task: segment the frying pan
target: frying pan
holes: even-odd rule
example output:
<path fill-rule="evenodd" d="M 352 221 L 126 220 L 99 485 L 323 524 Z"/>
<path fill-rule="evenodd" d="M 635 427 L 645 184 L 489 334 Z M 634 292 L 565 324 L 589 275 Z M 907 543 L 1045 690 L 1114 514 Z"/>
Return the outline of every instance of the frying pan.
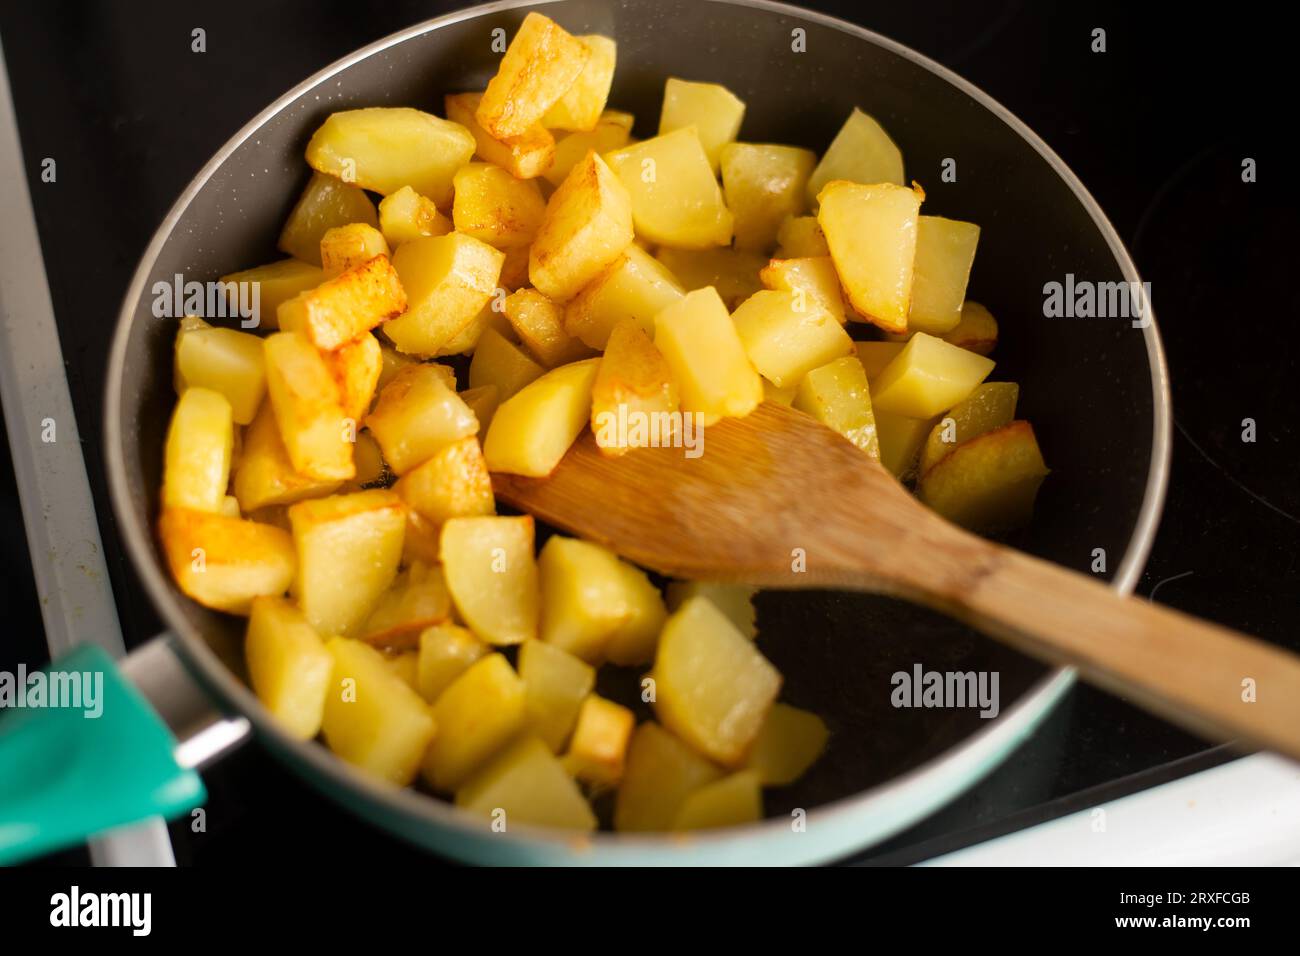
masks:
<path fill-rule="evenodd" d="M 572 32 L 610 34 L 619 42 L 619 64 L 610 103 L 638 116 L 637 136 L 653 134 L 665 76 L 721 82 L 748 103 L 741 140 L 795 143 L 822 151 L 854 105 L 877 117 L 903 150 L 909 176 L 926 186 L 926 211 L 980 223 L 983 231 L 969 295 L 991 307 L 1003 326 L 994 378 L 1021 382 L 1021 417 L 1032 420 L 1053 473 L 1043 487 L 1033 524 L 1013 545 L 1083 571 L 1102 555 L 1113 587 L 1131 592 L 1151 545 L 1167 481 L 1170 397 L 1156 325 L 1136 329 L 1128 320 L 1044 318 L 1043 285 L 1064 279 L 1139 282 L 1135 267 L 1103 213 L 1059 157 L 1004 108 L 945 68 L 888 39 L 837 19 L 762 0 L 560 0 L 549 3 L 498 2 L 422 23 L 338 61 L 280 98 L 235 135 L 197 175 L 162 222 L 136 273 L 119 315 L 105 394 L 106 452 L 113 503 L 125 547 L 170 633 L 137 650 L 126 662 L 127 682 L 99 659 L 132 719 L 94 721 L 105 751 L 124 754 L 113 772 L 95 780 L 96 806 L 43 792 L 24 802 L 0 795 L 0 816 L 26 823 L 25 838 L 0 840 L 0 860 L 38 851 L 153 813 L 178 814 L 203 798 L 195 767 L 238 742 L 247 730 L 319 790 L 364 818 L 443 855 L 480 863 L 690 864 L 809 863 L 846 856 L 929 814 L 980 779 L 1037 727 L 1072 683 L 1072 671 L 1048 669 L 935 613 L 881 597 L 839 593 L 759 594 L 760 645 L 786 677 L 784 698 L 822 713 L 833 731 L 827 754 L 797 785 L 768 793 L 766 821 L 685 838 L 596 834 L 586 838 L 517 826 L 502 835 L 439 799 L 369 780 L 314 743 L 295 742 L 280 732 L 242 680 L 242 620 L 209 612 L 183 597 L 171 583 L 154 537 L 164 431 L 174 398 L 171 375 L 174 322 L 152 316 L 150 288 L 178 274 L 203 281 L 274 258 L 277 233 L 308 175 L 302 152 L 309 136 L 331 111 L 374 105 L 409 105 L 440 113 L 443 93 L 483 87 L 498 65 L 492 31 L 512 33 L 530 7 L 538 6 Z M 918 664 L 929 670 L 998 672 L 1002 707 L 994 720 L 958 709 L 894 709 L 889 675 Z M 152 747 L 172 748 L 173 760 L 145 760 Z M 157 711 L 171 728 L 148 727 Z"/>

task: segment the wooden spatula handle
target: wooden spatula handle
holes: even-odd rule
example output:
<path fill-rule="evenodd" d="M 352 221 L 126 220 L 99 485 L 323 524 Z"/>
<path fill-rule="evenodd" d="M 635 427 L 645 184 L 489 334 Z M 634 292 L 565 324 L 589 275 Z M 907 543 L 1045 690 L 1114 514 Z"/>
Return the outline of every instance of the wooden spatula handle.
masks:
<path fill-rule="evenodd" d="M 970 580 L 957 588 L 947 588 L 944 603 L 970 623 L 1039 658 L 1075 666 L 1087 681 L 1104 687 L 1205 737 L 1223 740 L 1238 739 L 1300 759 L 1300 658 L 1253 638 L 1135 597 L 1123 598 L 1101 582 L 1012 550 L 990 545 L 986 560 L 978 562 Z"/>

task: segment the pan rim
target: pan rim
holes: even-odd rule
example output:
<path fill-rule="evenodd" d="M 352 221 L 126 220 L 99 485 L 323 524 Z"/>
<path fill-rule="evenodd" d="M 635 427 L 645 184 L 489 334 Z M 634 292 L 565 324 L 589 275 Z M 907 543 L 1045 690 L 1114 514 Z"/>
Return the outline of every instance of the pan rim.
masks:
<path fill-rule="evenodd" d="M 427 847 L 435 844 L 408 828 L 432 823 L 474 840 L 485 836 L 479 821 L 446 802 L 411 790 L 390 788 L 353 770 L 314 741 L 295 741 L 278 729 L 249 689 L 230 671 L 186 619 L 178 595 L 166 578 L 149 531 L 135 520 L 123 451 L 121 414 L 124 365 L 135 311 L 155 262 L 189 204 L 241 144 L 306 93 L 347 68 L 389 48 L 453 24 L 491 14 L 547 5 L 563 0 L 498 0 L 421 22 L 373 42 L 332 63 L 281 95 L 229 138 L 189 182 L 157 228 L 134 273 L 118 314 L 106 376 L 103 431 L 111 502 L 118 528 L 147 596 L 178 640 L 186 663 L 226 707 L 246 715 L 260 737 L 271 749 L 305 763 L 313 775 L 399 816 L 404 837 Z M 873 787 L 808 810 L 808 830 L 858 825 L 856 836 L 845 831 L 841 855 L 881 841 L 929 814 L 971 787 L 1009 755 L 1048 716 L 1076 678 L 1073 668 L 1057 668 L 1044 675 L 996 720 L 922 764 Z M 708 0 L 717 3 L 775 14 L 833 29 L 914 63 L 971 98 L 1035 150 L 1085 208 L 1126 280 L 1142 288 L 1138 271 L 1112 224 L 1083 183 L 1042 139 L 998 101 L 949 69 L 901 43 L 842 19 L 773 0 Z M 1167 491 L 1171 451 L 1171 402 L 1167 367 L 1155 315 L 1147 302 L 1148 326 L 1142 329 L 1152 381 L 1153 409 L 1150 465 L 1137 520 L 1110 585 L 1124 596 L 1132 593 L 1151 550 Z M 612 862 L 608 854 L 638 858 L 658 852 L 685 859 L 684 849 L 714 850 L 745 842 L 750 857 L 756 841 L 778 840 L 792 832 L 787 820 L 773 817 L 755 824 L 694 836 L 686 843 L 678 836 L 641 836 L 600 832 L 583 838 L 581 845 L 607 854 L 579 853 L 576 862 Z M 576 848 L 573 834 L 521 826 L 511 844 L 532 844 L 541 854 L 570 853 Z M 806 860 L 835 858 L 821 843 L 811 840 Z"/>

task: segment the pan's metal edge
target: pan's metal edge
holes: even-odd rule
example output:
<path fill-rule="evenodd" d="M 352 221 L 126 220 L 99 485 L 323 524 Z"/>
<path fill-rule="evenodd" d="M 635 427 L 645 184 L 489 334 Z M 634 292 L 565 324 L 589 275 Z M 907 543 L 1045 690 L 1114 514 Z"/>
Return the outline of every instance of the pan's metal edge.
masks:
<path fill-rule="evenodd" d="M 817 833 L 817 823 L 866 824 L 868 813 L 873 819 L 851 846 L 831 847 L 814 838 L 787 857 L 802 862 L 829 859 L 884 839 L 942 806 L 986 774 L 1032 733 L 1074 682 L 1075 672 L 1069 668 L 1052 671 L 990 725 L 934 760 L 881 785 L 808 812 L 808 834 Z M 121 448 L 121 388 L 130 324 L 152 265 L 189 202 L 240 144 L 304 93 L 343 70 L 383 50 L 444 26 L 492 13 L 543 5 L 556 0 L 499 0 L 417 24 L 371 44 L 326 67 L 277 99 L 234 135 L 200 171 L 170 209 L 144 253 L 124 299 L 109 356 L 104 425 L 110 493 L 119 528 L 133 554 L 148 554 L 154 543 L 133 518 Z M 483 831 L 449 805 L 411 791 L 394 790 L 356 774 L 315 744 L 293 741 L 276 729 L 249 690 L 232 676 L 200 638 L 186 638 L 183 645 L 201 667 L 198 677 L 226 700 L 249 714 L 259 734 L 278 751 L 296 754 L 320 774 L 412 820 L 432 818 L 470 840 L 480 840 Z M 1087 210 L 1129 281 L 1139 282 L 1137 270 L 1115 230 L 1089 192 L 1055 152 L 1002 104 L 943 66 L 897 42 L 840 19 L 771 0 L 709 0 L 767 11 L 839 30 L 916 63 L 965 93 L 1012 129 L 1049 163 Z M 1111 585 L 1124 594 L 1132 593 L 1152 546 L 1168 482 L 1171 441 L 1169 376 L 1153 312 L 1144 333 L 1152 375 L 1153 409 L 1152 459 L 1142 505 L 1127 549 Z M 692 850 L 729 858 L 728 849 L 756 837 L 771 838 L 775 858 L 777 841 L 792 834 L 788 821 L 776 819 L 686 841 L 599 833 L 583 842 L 589 851 L 577 854 L 573 862 L 691 862 Z M 528 828 L 515 835 L 518 856 L 554 861 L 561 854 L 572 856 L 572 836 Z M 157 569 L 136 561 L 144 587 L 178 634 L 185 635 L 184 616 L 172 591 Z M 758 854 L 747 849 L 737 859 L 752 859 Z M 917 799 L 922 786 L 929 787 L 928 799 Z"/>

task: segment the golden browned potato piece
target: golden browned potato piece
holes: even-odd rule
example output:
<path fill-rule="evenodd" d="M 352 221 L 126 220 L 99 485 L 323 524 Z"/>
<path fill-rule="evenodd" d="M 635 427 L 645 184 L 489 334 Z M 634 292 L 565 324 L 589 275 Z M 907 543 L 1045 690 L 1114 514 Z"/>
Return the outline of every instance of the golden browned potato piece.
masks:
<path fill-rule="evenodd" d="M 280 331 L 264 340 L 268 394 L 283 441 L 294 470 L 306 477 L 322 481 L 350 479 L 354 477 L 353 444 L 356 422 L 345 415 L 338 386 L 324 357 L 302 333 Z"/>
<path fill-rule="evenodd" d="M 435 364 L 417 364 L 401 370 L 383 390 L 366 421 L 366 426 L 379 444 L 386 460 L 396 474 L 403 475 L 429 459 L 444 446 L 476 433 L 479 429 L 478 422 Z"/>
<path fill-rule="evenodd" d="M 648 428 L 650 422 L 672 422 L 671 416 L 680 409 L 677 388 L 668 363 L 636 320 L 628 318 L 618 323 L 610 335 L 593 384 L 591 416 L 591 428 L 601 452 L 611 456 L 621 455 L 635 447 L 649 447 L 652 443 Z M 648 427 L 639 431 L 617 427 L 620 420 L 629 423 L 644 421 Z M 669 444 L 674 436 L 669 428 L 668 433 L 659 435 L 659 444 Z"/>
<path fill-rule="evenodd" d="M 548 128 L 576 131 L 590 131 L 597 125 L 605 108 L 615 70 L 617 54 L 617 43 L 609 37 L 594 34 L 577 37 L 588 48 L 590 57 L 577 79 L 565 93 L 541 118 L 542 125 Z"/>
<path fill-rule="evenodd" d="M 330 228 L 357 222 L 378 225 L 378 217 L 374 204 L 360 187 L 352 183 L 346 183 L 333 176 L 317 172 L 313 174 L 300 198 L 290 214 L 280 236 L 277 247 L 294 258 L 320 267 L 320 241 Z"/>
<path fill-rule="evenodd" d="M 242 454 L 234 472 L 234 493 L 243 512 L 248 513 L 268 506 L 292 504 L 303 499 L 331 494 L 340 486 L 341 479 L 313 479 L 295 471 L 279 431 L 270 402 L 264 404 L 244 435 Z"/>
<path fill-rule="evenodd" d="M 555 158 L 556 142 L 550 131 L 537 124 L 530 126 L 521 135 L 499 138 L 490 135 L 474 118 L 483 94 L 477 93 L 449 94 L 445 99 L 445 107 L 449 117 L 469 129 L 476 142 L 476 154 L 482 159 L 502 167 L 519 179 L 531 179 L 542 175 L 549 170 Z"/>
<path fill-rule="evenodd" d="M 290 258 L 222 276 L 219 281 L 224 285 L 248 283 L 258 290 L 258 327 L 262 329 L 277 329 L 277 311 L 280 304 L 304 291 L 315 287 L 325 280 L 326 275 L 320 267 L 295 258 Z M 369 202 L 362 192 L 361 199 Z"/>
<path fill-rule="evenodd" d="M 530 245 L 544 217 L 546 203 L 536 181 L 516 178 L 506 170 L 491 163 L 469 163 L 458 171 L 454 179 L 455 191 L 453 218 L 456 231 L 473 237 L 501 249 Z"/>
<path fill-rule="evenodd" d="M 489 83 L 476 112 L 478 123 L 495 138 L 518 136 L 542 119 L 546 112 L 564 96 L 583 72 L 591 55 L 589 47 L 546 16 L 533 12 L 527 15 L 505 53 L 497 73 Z"/>
<path fill-rule="evenodd" d="M 173 579 L 186 595 L 208 608 L 246 616 L 254 597 L 282 595 L 287 589 L 294 575 L 296 560 L 292 541 L 288 533 L 273 526 L 214 513 L 182 508 L 167 508 L 159 519 L 159 533 Z"/>
<path fill-rule="evenodd" d="M 998 325 L 996 320 L 986 307 L 977 302 L 968 300 L 962 305 L 960 321 L 957 326 L 943 336 L 944 341 L 962 348 L 987 356 L 992 352 L 998 342 Z"/>
<path fill-rule="evenodd" d="M 449 621 L 451 614 L 451 599 L 440 566 L 415 561 L 397 576 L 390 588 L 382 594 L 356 633 L 359 639 L 372 645 L 392 650 L 412 650 L 417 647 L 419 634 L 425 629 Z"/>
<path fill-rule="evenodd" d="M 381 231 L 365 223 L 352 223 L 347 225 L 334 227 L 326 231 L 321 240 L 321 258 L 323 270 L 328 277 L 336 276 L 365 263 L 377 256 L 390 256 L 390 249 Z"/>
<path fill-rule="evenodd" d="M 504 253 L 474 238 L 453 232 L 446 235 L 408 241 L 394 252 L 393 262 L 408 298 L 407 311 L 387 323 L 384 332 L 401 352 L 430 357 L 436 355 L 477 317 L 494 294 L 504 259 Z"/>
<path fill-rule="evenodd" d="M 566 332 L 564 326 L 564 309 L 534 289 L 521 289 L 508 296 L 504 303 L 504 314 L 523 345 L 548 369 L 590 356 L 593 352 L 582 341 Z"/>
<path fill-rule="evenodd" d="M 495 504 L 490 477 L 477 437 L 469 436 L 450 443 L 437 451 L 428 459 L 402 477 L 393 487 L 411 509 L 435 525 L 440 525 L 450 518 L 494 514 Z"/>
<path fill-rule="evenodd" d="M 421 238 L 444 235 L 452 230 L 450 219 L 439 211 L 433 200 L 419 194 L 409 186 L 404 187 L 384 197 L 379 204 L 380 228 L 384 239 L 390 248 L 395 248 L 402 243 Z"/>
<path fill-rule="evenodd" d="M 986 534 L 1005 532 L 1022 526 L 1029 521 L 1038 489 L 1048 472 L 1031 425 L 1025 421 L 1016 421 L 965 442 L 930 468 L 918 482 L 918 494 L 922 501 L 949 520 L 971 530 Z"/>
<path fill-rule="evenodd" d="M 336 351 L 324 354 L 339 387 L 341 403 L 345 416 L 359 422 L 369 409 L 382 371 L 383 359 L 379 342 L 372 333 L 364 333 L 361 337 L 344 345 Z"/>
<path fill-rule="evenodd" d="M 332 351 L 358 338 L 384 321 L 403 312 L 408 303 L 398 274 L 387 256 L 379 255 L 282 304 L 278 311 L 279 327 L 285 331 L 302 331 L 317 349 Z"/>

